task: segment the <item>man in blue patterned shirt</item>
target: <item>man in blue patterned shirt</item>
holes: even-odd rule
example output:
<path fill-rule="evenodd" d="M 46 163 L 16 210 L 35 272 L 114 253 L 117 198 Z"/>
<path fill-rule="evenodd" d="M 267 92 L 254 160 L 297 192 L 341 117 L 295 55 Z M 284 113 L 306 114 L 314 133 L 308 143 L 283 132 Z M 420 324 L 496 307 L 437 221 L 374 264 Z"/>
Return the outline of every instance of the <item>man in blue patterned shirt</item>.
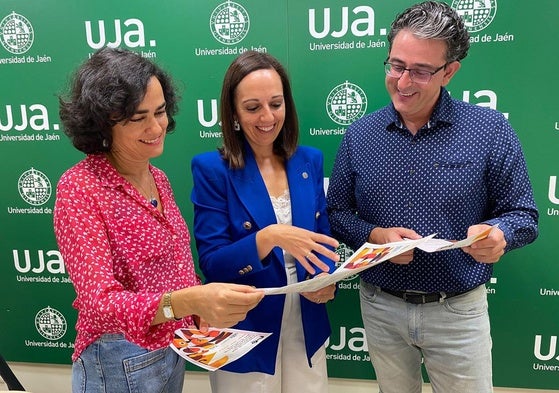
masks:
<path fill-rule="evenodd" d="M 388 36 L 389 55 L 385 63 L 386 86 L 391 98 L 391 104 L 358 120 L 349 127 L 339 147 L 327 195 L 332 234 L 355 250 L 366 241 L 377 244 L 417 238 L 435 233 L 442 239 L 461 239 L 478 233 L 493 225 L 499 224 L 487 238 L 464 248 L 431 253 L 415 249 L 361 273 L 360 297 L 362 314 L 370 355 L 382 393 L 414 393 L 422 391 L 421 363 L 423 358 L 433 391 L 437 393 L 479 393 L 492 392 L 491 338 L 485 284 L 492 276 L 492 267 L 506 252 L 533 242 L 537 236 L 538 214 L 520 143 L 513 129 L 500 112 L 452 99 L 445 88 L 461 66 L 469 48 L 469 35 L 462 20 L 452 8 L 441 2 L 428 1 L 411 7 L 396 17 Z"/>

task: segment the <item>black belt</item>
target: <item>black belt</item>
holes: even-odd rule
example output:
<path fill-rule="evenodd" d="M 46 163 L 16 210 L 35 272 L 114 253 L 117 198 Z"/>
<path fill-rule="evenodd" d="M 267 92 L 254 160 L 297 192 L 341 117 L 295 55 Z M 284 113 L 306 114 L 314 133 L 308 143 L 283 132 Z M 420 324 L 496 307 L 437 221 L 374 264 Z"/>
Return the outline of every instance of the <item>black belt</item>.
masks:
<path fill-rule="evenodd" d="M 442 299 L 449 298 L 463 294 L 469 291 L 455 292 L 446 292 L 422 293 L 413 292 L 405 291 L 395 291 L 381 288 L 381 290 L 393 296 L 398 297 L 402 299 L 406 302 L 414 304 L 422 304 L 434 302 L 442 302 Z"/>

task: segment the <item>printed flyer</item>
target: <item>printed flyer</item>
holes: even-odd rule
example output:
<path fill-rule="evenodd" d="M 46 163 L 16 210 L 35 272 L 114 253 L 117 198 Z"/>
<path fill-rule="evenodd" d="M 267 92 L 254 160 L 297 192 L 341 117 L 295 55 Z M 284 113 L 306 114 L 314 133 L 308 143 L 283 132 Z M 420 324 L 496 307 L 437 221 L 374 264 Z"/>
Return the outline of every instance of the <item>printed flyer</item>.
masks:
<path fill-rule="evenodd" d="M 264 333 L 231 329 L 224 329 L 210 328 L 206 331 L 202 331 L 196 328 L 183 328 L 175 331 L 175 337 L 170 345 L 173 350 L 188 361 L 195 365 L 210 371 L 214 371 L 225 365 L 234 361 L 247 353 L 272 333 Z"/>
<path fill-rule="evenodd" d="M 489 234 L 496 226 L 492 226 L 482 232 L 459 241 L 452 241 L 440 239 L 435 239 L 436 233 L 416 240 L 405 240 L 380 245 L 369 243 L 365 243 L 349 258 L 333 272 L 328 275 L 321 275 L 309 280 L 299 282 L 282 287 L 272 288 L 262 288 L 266 295 L 293 293 L 310 292 L 316 291 L 350 276 L 388 260 L 413 248 L 417 248 L 427 252 L 436 252 L 469 246 L 475 242 L 486 238 Z"/>

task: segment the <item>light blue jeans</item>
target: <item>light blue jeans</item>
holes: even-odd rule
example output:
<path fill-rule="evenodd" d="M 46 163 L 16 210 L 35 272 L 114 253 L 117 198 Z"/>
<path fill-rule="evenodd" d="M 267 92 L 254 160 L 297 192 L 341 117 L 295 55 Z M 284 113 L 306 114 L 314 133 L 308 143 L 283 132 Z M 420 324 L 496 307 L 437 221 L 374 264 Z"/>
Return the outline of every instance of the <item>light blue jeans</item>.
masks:
<path fill-rule="evenodd" d="M 421 364 L 423 360 L 429 377 L 433 393 L 492 393 L 492 376 L 491 341 L 486 288 L 482 285 L 469 292 L 438 302 L 417 305 L 405 302 L 399 298 L 383 292 L 377 287 L 361 281 L 360 292 L 362 319 L 364 324 L 369 352 L 381 393 L 420 393 L 422 388 Z"/>
<path fill-rule="evenodd" d="M 178 355 L 169 347 L 153 351 L 149 351 L 125 340 L 122 334 L 105 334 L 85 349 L 73 364 L 72 371 L 72 393 L 181 393 L 184 381 L 185 365 L 185 360 Z"/>

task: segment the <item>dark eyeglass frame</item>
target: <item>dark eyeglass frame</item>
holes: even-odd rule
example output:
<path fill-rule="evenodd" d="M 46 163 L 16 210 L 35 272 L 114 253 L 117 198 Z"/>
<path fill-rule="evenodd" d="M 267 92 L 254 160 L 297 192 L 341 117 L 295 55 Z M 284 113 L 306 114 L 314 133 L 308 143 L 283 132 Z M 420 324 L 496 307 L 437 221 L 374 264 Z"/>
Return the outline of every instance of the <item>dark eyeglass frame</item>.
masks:
<path fill-rule="evenodd" d="M 406 68 L 400 65 L 391 63 L 387 61 L 384 61 L 385 73 L 390 77 L 396 78 L 398 79 L 402 77 L 405 71 L 408 71 L 410 79 L 412 80 L 412 82 L 425 84 L 430 82 L 433 76 L 437 73 L 443 69 L 449 64 L 448 62 L 437 68 L 433 71 L 422 70 L 410 68 Z M 423 72 L 425 76 L 429 73 L 429 79 L 425 81 L 416 80 L 419 71 L 420 78 Z M 393 68 L 394 67 L 402 68 L 402 71 L 397 75 L 392 74 Z"/>

